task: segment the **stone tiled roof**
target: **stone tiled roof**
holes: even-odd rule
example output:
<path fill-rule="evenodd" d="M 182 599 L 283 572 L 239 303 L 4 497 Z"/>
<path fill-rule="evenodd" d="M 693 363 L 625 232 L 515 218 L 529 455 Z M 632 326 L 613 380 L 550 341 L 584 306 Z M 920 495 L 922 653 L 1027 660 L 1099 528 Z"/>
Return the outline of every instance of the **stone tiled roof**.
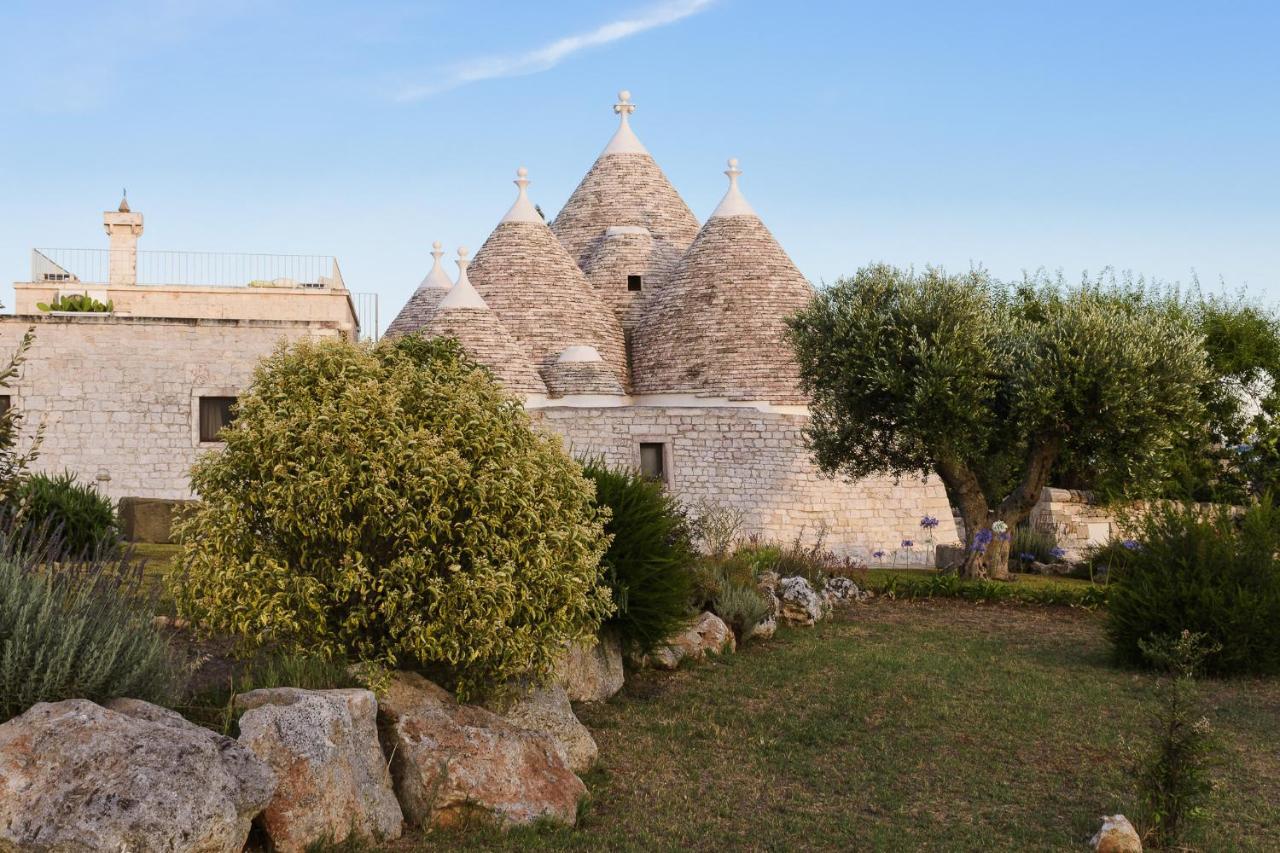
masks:
<path fill-rule="evenodd" d="M 565 350 L 553 364 L 544 370 L 543 375 L 551 397 L 559 397 L 573 394 L 624 395 L 624 389 L 593 347 L 576 346 Z"/>
<path fill-rule="evenodd" d="M 574 262 L 545 224 L 508 220 L 500 223 L 477 253 L 468 271 L 472 283 L 509 331 L 525 347 L 540 372 L 550 367 L 568 346 L 593 345 L 621 384 L 627 381 L 627 366 L 622 328 L 613 312 L 603 303 Z"/>
<path fill-rule="evenodd" d="M 685 393 L 788 404 L 807 403 L 799 388 L 798 368 L 785 337 L 785 319 L 807 305 L 813 294 L 812 287 L 738 193 L 736 164 L 730 164 L 731 187 L 724 206 L 705 224 L 676 268 L 668 285 L 655 296 L 632 340 L 633 393 Z"/>
<path fill-rule="evenodd" d="M 438 241 L 433 244 L 433 264 L 431 270 L 387 328 L 385 335 L 390 338 L 413 333 L 422 329 L 440 301 L 453 285 L 440 262 L 442 253 L 440 241 Z"/>
<path fill-rule="evenodd" d="M 490 369 L 508 391 L 523 394 L 547 394 L 547 389 L 525 350 L 490 309 L 468 279 L 468 268 L 464 249 L 459 251 L 459 280 L 441 301 L 425 326 L 425 333 L 433 337 L 453 337 L 474 360 Z"/>
<path fill-rule="evenodd" d="M 610 304 L 625 330 L 631 330 L 638 324 L 649 301 L 666 283 L 687 246 L 679 247 L 670 243 L 654 240 L 647 230 L 640 226 L 616 226 L 608 229 L 584 264 L 583 271 L 588 280 L 605 301 Z M 634 275 L 640 276 L 640 290 L 634 291 L 628 287 L 628 278 Z"/>

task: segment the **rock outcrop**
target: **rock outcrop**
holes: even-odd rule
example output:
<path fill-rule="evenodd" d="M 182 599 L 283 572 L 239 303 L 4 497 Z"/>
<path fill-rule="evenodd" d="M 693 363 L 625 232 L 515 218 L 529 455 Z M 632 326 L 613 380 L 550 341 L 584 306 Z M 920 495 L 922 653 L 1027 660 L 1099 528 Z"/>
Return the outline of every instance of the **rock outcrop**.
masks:
<path fill-rule="evenodd" d="M 607 629 L 602 631 L 597 642 L 593 645 L 574 643 L 569 645 L 557 663 L 555 680 L 565 687 L 569 700 L 577 702 L 598 702 L 607 700 L 620 691 L 624 683 L 624 672 L 621 642 L 616 632 Z"/>
<path fill-rule="evenodd" d="M 513 686 L 511 694 L 487 704 L 489 708 L 511 723 L 529 730 L 549 735 L 560 749 L 568 766 L 576 773 L 584 773 L 594 765 L 598 755 L 598 748 L 590 732 L 576 717 L 564 687 L 558 684 L 539 687 Z"/>
<path fill-rule="evenodd" d="M 716 615 L 708 611 L 701 614 L 686 628 L 667 640 L 665 644 L 645 657 L 641 663 L 657 668 L 670 670 L 677 668 L 683 659 L 699 660 L 705 657 L 708 653 L 717 654 L 736 650 L 736 643 L 732 630 Z"/>
<path fill-rule="evenodd" d="M 1122 814 L 1102 817 L 1103 823 L 1098 833 L 1092 838 L 1091 843 L 1097 853 L 1142 853 L 1143 848 L 1140 837 L 1128 819 Z"/>
<path fill-rule="evenodd" d="M 811 626 L 826 615 L 826 607 L 822 597 L 817 594 L 806 579 L 801 576 L 782 578 L 778 583 L 777 592 L 780 603 L 780 617 L 790 624 Z"/>
<path fill-rule="evenodd" d="M 362 688 L 312 691 L 289 687 L 253 691 L 236 696 L 235 707 L 242 711 L 239 741 L 274 770 L 279 784 L 259 821 L 279 853 L 300 853 L 316 842 L 341 842 L 353 835 L 358 839 L 393 840 L 401 835 L 403 819 L 378 738 L 376 697 Z"/>
<path fill-rule="evenodd" d="M 415 673 L 398 673 L 379 702 L 379 719 L 383 750 L 390 760 L 393 783 L 406 819 L 417 826 L 453 826 L 478 811 L 509 825 L 527 824 L 543 818 L 569 825 L 575 824 L 578 804 L 587 789 L 567 765 L 560 747 L 550 736 L 524 729 L 481 707 L 461 704 L 448 692 Z"/>
<path fill-rule="evenodd" d="M 0 726 L 0 849 L 30 851 L 186 851 L 239 853 L 248 837 L 252 819 L 268 804 L 277 784 L 270 768 L 237 742 L 191 723 L 174 712 L 136 700 L 118 700 L 108 709 L 87 700 L 73 699 L 54 703 L 41 703 Z"/>

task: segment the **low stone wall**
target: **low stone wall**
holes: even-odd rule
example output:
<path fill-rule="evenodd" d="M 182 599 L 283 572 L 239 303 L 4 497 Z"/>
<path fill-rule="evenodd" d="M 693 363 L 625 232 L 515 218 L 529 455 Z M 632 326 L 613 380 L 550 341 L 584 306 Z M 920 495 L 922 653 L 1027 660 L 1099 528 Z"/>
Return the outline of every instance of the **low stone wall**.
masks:
<path fill-rule="evenodd" d="M 1054 534 L 1059 546 L 1074 556 L 1083 555 L 1089 547 L 1104 544 L 1120 532 L 1114 513 L 1114 509 L 1095 502 L 1090 492 L 1055 488 L 1046 488 L 1042 491 L 1040 499 L 1031 511 L 1028 521 L 1031 528 Z"/>
<path fill-rule="evenodd" d="M 820 475 L 813 463 L 802 433 L 807 416 L 762 411 L 752 408 L 716 407 L 630 406 L 614 408 L 549 407 L 531 411 L 534 419 L 561 436 L 570 452 L 578 457 L 601 456 L 611 465 L 640 466 L 640 443 L 659 442 L 666 446 L 668 482 L 674 493 L 692 508 L 705 501 L 737 509 L 743 517 L 743 534 L 787 542 L 799 537 L 809 545 L 824 531 L 826 546 L 835 552 L 871 561 L 871 553 L 898 551 L 904 538 L 915 541 L 914 553 L 925 553 L 920 520 L 926 514 L 940 519 L 932 537 L 937 544 L 958 541 L 944 487 L 938 479 L 894 481 L 890 478 L 871 478 L 853 483 Z"/>

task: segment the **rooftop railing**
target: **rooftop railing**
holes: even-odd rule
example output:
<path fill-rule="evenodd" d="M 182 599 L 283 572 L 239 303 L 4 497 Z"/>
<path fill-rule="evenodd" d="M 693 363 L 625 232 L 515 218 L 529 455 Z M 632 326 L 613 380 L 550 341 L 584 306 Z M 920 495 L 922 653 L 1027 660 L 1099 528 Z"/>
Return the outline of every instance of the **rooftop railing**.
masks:
<path fill-rule="evenodd" d="M 103 285 L 117 282 L 141 285 L 218 286 L 223 287 L 289 287 L 346 289 L 335 257 L 327 256 L 93 249 L 61 249 L 46 248 L 32 250 L 32 283 Z M 136 264 L 136 270 L 128 270 L 131 281 L 121 282 L 121 271 Z"/>

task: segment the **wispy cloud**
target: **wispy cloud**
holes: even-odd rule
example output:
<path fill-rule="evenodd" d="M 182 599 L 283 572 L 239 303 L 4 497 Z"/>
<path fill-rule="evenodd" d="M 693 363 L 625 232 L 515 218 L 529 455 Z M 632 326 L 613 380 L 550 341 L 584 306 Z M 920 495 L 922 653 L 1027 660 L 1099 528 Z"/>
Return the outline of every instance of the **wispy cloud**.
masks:
<path fill-rule="evenodd" d="M 710 7 L 717 0 L 670 0 L 641 10 L 632 16 L 607 23 L 587 32 L 566 36 L 527 52 L 468 60 L 445 69 L 438 80 L 406 87 L 396 94 L 397 101 L 413 101 L 479 81 L 528 75 L 551 69 L 576 53 L 622 40 L 649 30 L 669 25 L 699 13 Z"/>

